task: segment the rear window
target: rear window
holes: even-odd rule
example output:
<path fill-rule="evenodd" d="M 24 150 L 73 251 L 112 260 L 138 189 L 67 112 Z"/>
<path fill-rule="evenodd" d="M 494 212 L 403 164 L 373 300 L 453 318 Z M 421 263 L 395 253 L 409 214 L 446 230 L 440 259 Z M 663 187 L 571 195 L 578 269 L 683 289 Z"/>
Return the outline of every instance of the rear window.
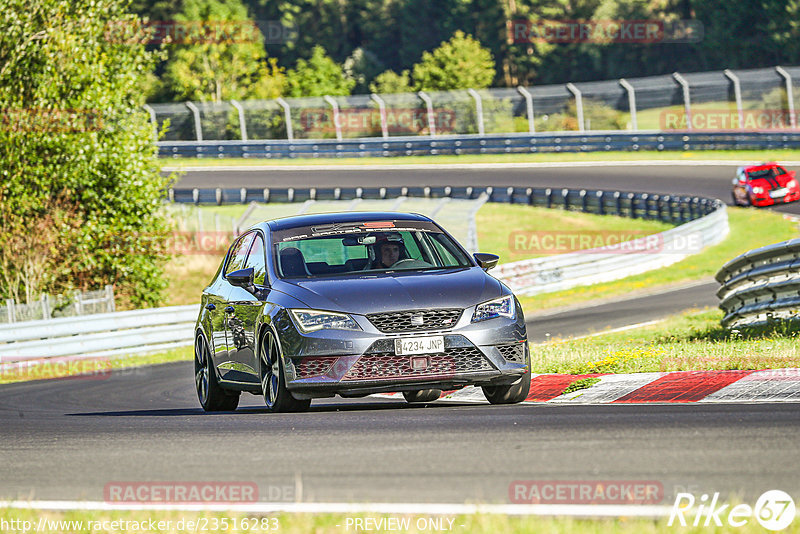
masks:
<path fill-rule="evenodd" d="M 419 271 L 449 268 L 464 268 L 473 266 L 468 257 L 457 243 L 434 224 L 422 221 L 370 221 L 361 223 L 331 224 L 282 230 L 273 233 L 275 263 L 280 278 L 291 278 L 323 277 L 357 273 L 381 273 L 401 271 Z"/>

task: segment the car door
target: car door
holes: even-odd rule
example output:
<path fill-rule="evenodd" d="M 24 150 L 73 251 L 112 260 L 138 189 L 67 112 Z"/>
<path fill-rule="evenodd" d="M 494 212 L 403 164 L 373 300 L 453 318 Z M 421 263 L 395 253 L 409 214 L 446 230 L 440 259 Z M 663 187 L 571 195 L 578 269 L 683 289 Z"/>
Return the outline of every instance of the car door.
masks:
<path fill-rule="evenodd" d="M 246 262 L 247 254 L 253 238 L 253 234 L 245 234 L 235 241 L 230 250 L 220 282 L 223 289 L 220 294 L 224 295 L 224 299 L 216 306 L 216 310 L 219 314 L 221 326 L 224 332 L 220 337 L 224 342 L 224 350 L 219 348 L 214 351 L 214 362 L 223 379 L 230 370 L 232 358 L 236 352 L 235 343 L 240 340 L 240 331 L 235 326 L 230 324 L 233 314 L 233 309 L 229 301 L 234 288 L 225 278 L 227 274 L 243 268 Z"/>
<path fill-rule="evenodd" d="M 232 286 L 228 301 L 228 335 L 230 350 L 228 368 L 223 376 L 224 379 L 238 382 L 259 383 L 258 368 L 255 350 L 255 332 L 265 301 L 243 288 Z M 250 233 L 250 243 L 244 264 L 241 269 L 254 268 L 254 283 L 258 289 L 265 286 L 266 271 L 264 238 L 258 231 Z"/>

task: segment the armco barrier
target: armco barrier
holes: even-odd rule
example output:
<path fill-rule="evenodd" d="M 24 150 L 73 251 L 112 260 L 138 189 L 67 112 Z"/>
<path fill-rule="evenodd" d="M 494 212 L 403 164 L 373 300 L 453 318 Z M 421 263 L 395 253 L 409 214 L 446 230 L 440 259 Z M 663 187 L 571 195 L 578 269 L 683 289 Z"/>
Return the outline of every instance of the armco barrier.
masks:
<path fill-rule="evenodd" d="M 199 310 L 199 305 L 138 310 L 27 322 L 0 326 L 0 364 L 7 362 L 42 359 L 65 356 L 77 356 L 91 358 L 164 350 L 193 343 L 193 329 Z"/>
<path fill-rule="evenodd" d="M 726 313 L 721 325 L 729 327 L 763 324 L 775 320 L 796 318 L 800 313 L 800 239 L 794 239 L 749 251 L 727 262 L 716 275 L 717 281 L 722 285 L 716 294 L 720 299 L 720 308 Z"/>
<path fill-rule="evenodd" d="M 162 141 L 157 143 L 161 158 L 273 158 L 379 157 L 429 155 L 441 155 L 558 152 L 595 152 L 599 151 L 776 149 L 800 147 L 800 131 L 747 132 L 743 131 L 677 132 L 644 131 L 633 134 L 614 131 L 570 132 L 531 134 L 515 134 L 465 135 L 426 137 L 416 136 L 405 137 L 349 139 L 338 141 L 334 139 L 300 140 Z"/>

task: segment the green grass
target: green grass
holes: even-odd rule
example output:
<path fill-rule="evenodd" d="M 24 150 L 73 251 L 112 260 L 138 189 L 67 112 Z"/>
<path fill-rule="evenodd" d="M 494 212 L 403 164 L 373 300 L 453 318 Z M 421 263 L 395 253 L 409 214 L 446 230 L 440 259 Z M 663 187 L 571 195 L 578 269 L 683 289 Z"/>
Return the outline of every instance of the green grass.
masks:
<path fill-rule="evenodd" d="M 187 532 L 203 532 L 203 530 L 187 528 L 188 522 L 210 526 L 205 532 L 253 533 L 289 533 L 340 534 L 356 532 L 393 532 L 387 529 L 356 530 L 352 522 L 356 519 L 409 519 L 411 528 L 393 531 L 402 533 L 437 532 L 430 529 L 421 530 L 415 527 L 418 520 L 444 519 L 444 526 L 452 519 L 452 530 L 448 532 L 486 534 L 532 534 L 537 533 L 560 534 L 650 534 L 679 531 L 683 534 L 734 532 L 745 534 L 765 532 L 752 517 L 745 526 L 734 528 L 728 527 L 692 527 L 668 526 L 666 518 L 657 520 L 628 518 L 587 520 L 483 514 L 447 516 L 368 514 L 291 514 L 281 513 L 268 515 L 256 514 L 161 511 L 146 512 L 42 511 L 19 509 L 0 509 L 0 521 L 28 521 L 32 533 L 40 518 L 50 521 L 70 521 L 81 522 L 80 526 L 61 527 L 46 524 L 37 534 L 61 533 L 65 532 L 102 534 L 116 532 L 156 534 L 183 534 Z M 800 532 L 800 521 L 796 520 L 781 533 L 794 534 Z M 212 524 L 220 525 L 223 520 L 228 520 L 229 530 L 209 530 Z M 111 520 L 142 523 L 135 529 L 133 523 L 119 524 L 114 529 Z M 231 528 L 234 522 L 240 527 L 243 519 L 248 522 L 244 526 L 260 525 L 252 528 Z M 149 528 L 149 520 L 164 521 L 153 530 Z M 273 528 L 262 529 L 259 522 L 266 518 L 265 526 L 277 525 L 277 529 Z M 123 529 L 119 526 L 127 526 L 132 528 Z M 722 514 L 723 522 L 727 516 Z M 177 530 L 180 523 L 182 530 Z M 348 518 L 351 522 L 348 529 Z"/>
<path fill-rule="evenodd" d="M 189 346 L 152 354 L 109 357 L 102 357 L 67 363 L 61 363 L 57 361 L 49 361 L 17 367 L 0 371 L 0 384 L 4 384 L 36 380 L 61 379 L 101 379 L 106 378 L 111 374 L 133 370 L 143 366 L 190 360 L 193 358 L 193 347 Z"/>
<path fill-rule="evenodd" d="M 562 395 L 568 394 L 583 389 L 589 388 L 600 381 L 600 378 L 596 377 L 588 377 L 582 379 L 576 380 L 571 383 L 562 391 Z"/>
<path fill-rule="evenodd" d="M 596 236 L 598 232 L 607 232 L 615 236 L 623 236 L 632 235 L 631 239 L 668 230 L 674 226 L 666 223 L 621 217 L 586 214 L 578 212 L 518 205 L 487 203 L 479 211 L 476 218 L 480 251 L 499 254 L 501 263 L 512 262 L 544 255 L 536 247 L 536 243 L 544 243 L 543 238 L 561 236 L 569 238 L 581 233 L 591 236 Z M 579 246 L 575 249 L 587 248 Z"/>
<path fill-rule="evenodd" d="M 374 165 L 508 163 L 615 161 L 661 160 L 676 160 L 767 161 L 800 160 L 800 149 L 774 149 L 769 151 L 759 150 L 672 151 L 637 151 L 565 153 L 506 154 L 413 156 L 350 158 L 314 158 L 270 159 L 259 158 L 247 159 L 242 158 L 214 159 L 183 158 L 177 159 L 161 158 L 163 165 L 168 167 L 223 166 L 276 166 L 317 165 L 321 166 L 342 165 Z"/>
<path fill-rule="evenodd" d="M 728 207 L 730 234 L 723 242 L 691 256 L 670 266 L 615 281 L 570 289 L 556 292 L 519 298 L 524 310 L 538 310 L 578 304 L 596 299 L 617 297 L 630 294 L 637 291 L 649 290 L 713 277 L 725 262 L 749 250 L 770 244 L 798 237 L 797 224 L 784 218 L 781 214 L 765 210 Z"/>
<path fill-rule="evenodd" d="M 728 331 L 720 326 L 722 310 L 706 309 L 687 311 L 646 327 L 628 331 L 604 334 L 573 340 L 557 340 L 531 347 L 533 372 L 567 374 L 627 373 L 700 370 L 744 370 L 800 367 L 800 352 L 798 348 L 799 323 L 783 323 L 777 326 Z"/>

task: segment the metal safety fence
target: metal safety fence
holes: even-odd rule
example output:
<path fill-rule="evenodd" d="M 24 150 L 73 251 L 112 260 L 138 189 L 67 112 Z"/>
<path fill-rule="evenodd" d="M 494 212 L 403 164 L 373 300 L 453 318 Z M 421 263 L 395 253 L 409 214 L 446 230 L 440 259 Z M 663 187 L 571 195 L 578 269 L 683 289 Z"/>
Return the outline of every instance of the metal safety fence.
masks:
<path fill-rule="evenodd" d="M 493 136 L 500 134 L 609 131 L 644 132 L 739 130 L 743 131 L 792 130 L 799 128 L 796 113 L 800 92 L 795 86 L 800 76 L 800 67 L 778 67 L 769 68 L 690 73 L 579 83 L 510 88 L 295 98 L 263 100 L 150 104 L 145 107 L 151 118 L 154 137 L 171 148 L 176 141 L 286 141 L 296 143 L 306 140 L 389 139 L 410 137 Z M 161 155 L 184 155 L 178 151 Z"/>
<path fill-rule="evenodd" d="M 727 262 L 716 275 L 716 280 L 722 285 L 716 294 L 720 300 L 720 308 L 726 313 L 721 324 L 729 328 L 741 326 L 758 325 L 788 319 L 796 319 L 800 314 L 800 239 L 793 239 L 749 251 Z"/>
<path fill-rule="evenodd" d="M 5 306 L 0 306 L 0 323 L 13 323 L 37 320 L 46 320 L 54 318 L 87 315 L 115 311 L 114 290 L 110 284 L 101 290 L 81 292 L 77 291 L 70 294 L 54 296 L 42 294 L 37 302 L 18 303 L 13 299 L 5 299 Z"/>

